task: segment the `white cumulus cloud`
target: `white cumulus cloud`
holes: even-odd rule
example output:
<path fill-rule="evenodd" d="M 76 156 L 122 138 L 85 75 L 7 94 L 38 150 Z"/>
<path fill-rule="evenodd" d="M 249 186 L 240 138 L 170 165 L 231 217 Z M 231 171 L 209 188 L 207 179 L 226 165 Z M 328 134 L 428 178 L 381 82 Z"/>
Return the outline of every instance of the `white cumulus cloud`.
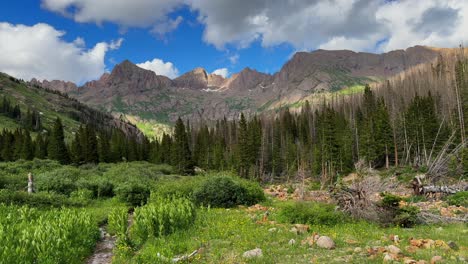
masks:
<path fill-rule="evenodd" d="M 214 74 L 222 76 L 223 78 L 227 78 L 229 76 L 229 72 L 227 68 L 219 68 L 221 69 L 217 69 L 212 72 L 212 74 Z"/>
<path fill-rule="evenodd" d="M 151 61 L 147 61 L 142 63 L 135 64 L 138 66 L 144 69 L 150 70 L 154 72 L 158 75 L 163 75 L 168 77 L 172 79 L 177 77 L 178 75 L 179 77 L 179 72 L 177 68 L 175 67 L 173 63 L 169 62 L 165 62 L 160 59 L 156 58 Z"/>
<path fill-rule="evenodd" d="M 17 25 L 1 22 L 0 27 L 0 71 L 22 79 L 29 80 L 32 78 L 53 80 L 56 79 L 76 82 L 79 84 L 89 80 L 99 78 L 105 71 L 105 60 L 106 53 L 110 50 L 119 48 L 122 42 L 122 39 L 110 42 L 100 42 L 90 49 L 86 49 L 84 39 L 78 38 L 72 42 L 67 42 L 61 38 L 67 33 L 56 29 L 48 24 L 41 23 L 31 26 L 23 25 L 19 24 Z"/>
<path fill-rule="evenodd" d="M 99 24 L 106 22 L 114 23 L 124 28 L 133 27 L 151 27 L 157 33 L 170 30 L 174 30 L 182 20 L 179 17 L 172 21 L 168 15 L 183 4 L 183 0 L 93 0 L 42 0 L 42 7 L 51 11 L 59 13 L 65 16 L 73 18 L 77 22 L 85 23 L 89 22 Z"/>

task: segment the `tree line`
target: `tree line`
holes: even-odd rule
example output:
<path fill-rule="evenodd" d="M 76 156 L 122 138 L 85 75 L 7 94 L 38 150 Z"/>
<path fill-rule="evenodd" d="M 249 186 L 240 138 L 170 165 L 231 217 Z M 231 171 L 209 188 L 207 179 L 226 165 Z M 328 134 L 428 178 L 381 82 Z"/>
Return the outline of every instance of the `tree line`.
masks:
<path fill-rule="evenodd" d="M 208 170 L 232 170 L 238 172 L 240 176 L 257 180 L 288 179 L 302 175 L 312 175 L 326 185 L 334 182 L 341 176 L 353 171 L 355 162 L 363 161 L 371 168 L 388 168 L 392 166 L 408 166 L 427 168 L 440 152 L 447 152 L 461 145 L 461 152 L 451 153 L 451 174 L 464 176 L 468 171 L 468 152 L 466 145 L 468 114 L 468 61 L 463 57 L 449 64 L 450 59 L 441 58 L 437 64 L 424 69 L 419 69 L 413 75 L 390 80 L 377 87 L 366 86 L 363 94 L 336 98 L 316 104 L 305 101 L 299 111 L 286 108 L 280 109 L 277 113 L 246 117 L 243 113 L 238 120 L 221 119 L 211 123 L 202 121 L 192 124 L 179 118 L 171 135 L 165 134 L 159 139 L 151 141 L 144 137 L 132 137 L 117 129 L 102 129 L 90 123 L 83 125 L 75 132 L 70 144 L 65 144 L 62 122 L 58 118 L 48 133 L 39 133 L 33 141 L 28 129 L 19 129 L 13 132 L 4 130 L 0 135 L 0 158 L 5 161 L 18 159 L 45 158 L 54 159 L 66 164 L 72 164 L 145 160 L 150 162 L 172 164 L 180 174 L 193 174 L 196 166 Z"/>
<path fill-rule="evenodd" d="M 371 168 L 388 168 L 392 166 L 411 166 L 427 170 L 441 152 L 446 152 L 450 159 L 448 171 L 453 175 L 466 175 L 468 171 L 468 150 L 465 144 L 468 110 L 468 61 L 462 56 L 455 59 L 451 57 L 440 57 L 436 63 L 415 69 L 411 74 L 403 78 L 399 76 L 373 88 L 366 86 L 363 94 L 337 97 L 312 106 L 307 100 L 298 112 L 285 107 L 273 115 L 261 115 L 248 118 L 241 113 L 239 120 L 218 120 L 214 124 L 202 121 L 193 125 L 178 119 L 173 136 L 165 135 L 158 141 L 152 142 L 155 155 L 150 155 L 151 161 L 158 163 L 170 163 L 184 171 L 191 171 L 194 166 L 215 170 L 235 170 L 243 177 L 263 180 L 278 179 L 287 179 L 303 174 L 316 176 L 323 184 L 333 183 L 341 176 L 354 170 L 354 164 L 359 161 L 364 161 Z M 458 146 L 462 146 L 459 152 L 449 152 Z"/>

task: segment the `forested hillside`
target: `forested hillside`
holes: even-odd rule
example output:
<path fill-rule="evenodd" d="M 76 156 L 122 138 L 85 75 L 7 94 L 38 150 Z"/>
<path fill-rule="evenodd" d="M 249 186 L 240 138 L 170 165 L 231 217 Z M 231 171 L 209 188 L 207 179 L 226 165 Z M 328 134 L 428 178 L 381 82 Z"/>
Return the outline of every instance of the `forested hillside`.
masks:
<path fill-rule="evenodd" d="M 130 160 L 143 160 L 143 145 L 148 142 L 144 135 L 133 125 L 102 112 L 93 109 L 59 92 L 27 84 L 21 80 L 2 74 L 0 74 L 0 130 L 0 161 L 11 161 L 19 159 L 30 160 L 34 158 L 58 160 L 63 163 L 73 162 L 77 164 L 84 162 L 115 161 L 120 161 L 124 158 Z"/>
<path fill-rule="evenodd" d="M 467 120 L 462 117 L 468 115 L 467 61 L 461 49 L 458 54 L 451 53 L 439 57 L 436 63 L 417 66 L 379 85 L 367 86 L 363 94 L 338 95 L 315 99 L 313 105 L 307 101 L 300 111 L 283 108 L 274 115 L 263 115 L 246 117 L 242 114 L 239 121 L 218 120 L 214 123 L 190 123 L 188 119 L 186 124 L 181 120 L 177 121 L 175 138 L 165 135 L 155 146 L 158 150 L 153 162 L 181 164 L 181 156 L 169 156 L 164 154 L 180 148 L 180 134 L 186 131 L 189 147 L 182 147 L 187 153 L 183 156 L 191 158 L 190 162 L 185 159 L 183 164 L 194 164 L 205 169 L 227 170 L 234 169 L 243 177 L 267 180 L 275 178 L 286 179 L 300 175 L 316 175 L 324 185 L 333 183 L 340 175 L 344 175 L 353 170 L 356 162 L 362 160 L 371 167 L 376 168 L 404 165 L 417 167 L 427 170 L 435 176 L 446 175 L 457 175 L 468 168 L 468 153 L 462 144 L 466 135 L 465 129 Z"/>

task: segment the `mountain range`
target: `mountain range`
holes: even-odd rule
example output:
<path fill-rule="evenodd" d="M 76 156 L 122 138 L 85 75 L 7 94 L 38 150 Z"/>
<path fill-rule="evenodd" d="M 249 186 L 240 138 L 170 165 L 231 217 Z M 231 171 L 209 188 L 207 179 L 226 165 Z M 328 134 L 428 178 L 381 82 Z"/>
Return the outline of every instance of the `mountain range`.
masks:
<path fill-rule="evenodd" d="M 403 50 L 397 50 L 386 53 L 377 54 L 344 50 L 318 50 L 311 52 L 297 52 L 274 74 L 262 73 L 248 67 L 226 79 L 219 75 L 208 73 L 204 68 L 197 68 L 173 79 L 158 74 L 152 71 L 143 69 L 128 60 L 116 65 L 110 73 L 103 74 L 100 79 L 88 82 L 80 87 L 72 83 L 58 80 L 50 81 L 31 80 L 32 84 L 63 92 L 93 107 L 118 115 L 126 115 L 137 123 L 142 121 L 170 123 L 179 116 L 187 118 L 213 120 L 225 117 L 229 119 L 237 117 L 241 111 L 247 114 L 253 114 L 288 106 L 293 107 L 298 105 L 313 94 L 325 92 L 337 92 L 349 89 L 360 92 L 365 84 L 381 81 L 400 73 L 416 65 L 433 62 L 437 57 L 449 49 L 441 49 L 422 46 L 416 46 Z"/>

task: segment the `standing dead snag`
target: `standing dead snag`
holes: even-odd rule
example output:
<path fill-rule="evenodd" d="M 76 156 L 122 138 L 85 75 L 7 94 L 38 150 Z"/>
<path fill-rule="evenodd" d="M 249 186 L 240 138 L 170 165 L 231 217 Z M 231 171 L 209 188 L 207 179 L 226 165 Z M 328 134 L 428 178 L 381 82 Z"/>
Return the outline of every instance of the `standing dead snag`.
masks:
<path fill-rule="evenodd" d="M 31 194 L 35 192 L 34 188 L 34 184 L 33 177 L 32 173 L 28 173 L 28 193 Z"/>

